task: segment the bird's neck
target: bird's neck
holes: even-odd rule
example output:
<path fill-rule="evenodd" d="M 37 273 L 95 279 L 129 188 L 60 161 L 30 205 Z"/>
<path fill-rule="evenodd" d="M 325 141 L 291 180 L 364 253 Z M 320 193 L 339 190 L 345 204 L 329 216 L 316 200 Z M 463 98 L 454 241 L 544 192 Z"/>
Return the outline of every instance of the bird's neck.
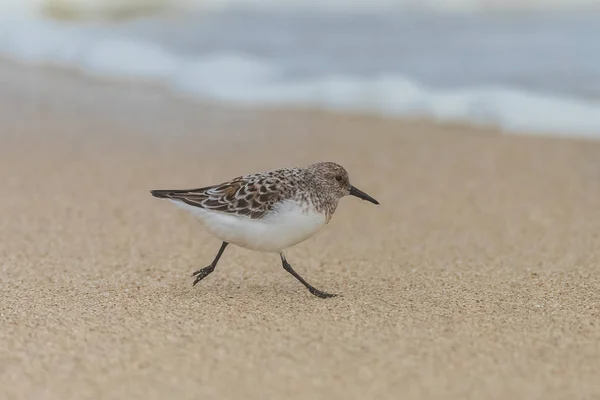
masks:
<path fill-rule="evenodd" d="M 313 173 L 303 180 L 304 187 L 302 192 L 308 194 L 308 200 L 318 212 L 324 213 L 326 216 L 328 222 L 336 209 L 339 199 L 331 189 L 326 181 L 317 177 Z"/>

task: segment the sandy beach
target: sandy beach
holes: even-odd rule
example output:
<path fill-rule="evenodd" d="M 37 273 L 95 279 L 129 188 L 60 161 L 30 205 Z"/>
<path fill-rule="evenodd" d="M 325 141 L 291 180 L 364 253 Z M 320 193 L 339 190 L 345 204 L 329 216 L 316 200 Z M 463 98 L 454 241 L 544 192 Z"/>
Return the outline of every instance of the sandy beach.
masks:
<path fill-rule="evenodd" d="M 2 62 L 0 66 L 0 272 L 0 398 L 6 399 L 510 399 L 599 399 L 600 393 L 600 142 L 502 134 L 492 129 L 301 110 L 261 110 L 224 108 L 175 97 L 159 88 L 133 84 L 119 85 L 50 69 L 38 69 Z M 149 189 L 198 187 L 225 181 L 238 175 L 282 166 L 303 165 L 324 159 L 345 165 L 354 184 L 380 201 L 380 206 L 345 197 L 326 231 L 288 251 L 288 260 L 313 286 L 342 296 L 326 300 L 313 297 L 281 267 L 278 257 L 230 247 L 213 274 L 193 288 L 191 272 L 210 263 L 220 244 L 189 215 L 150 196 Z"/>

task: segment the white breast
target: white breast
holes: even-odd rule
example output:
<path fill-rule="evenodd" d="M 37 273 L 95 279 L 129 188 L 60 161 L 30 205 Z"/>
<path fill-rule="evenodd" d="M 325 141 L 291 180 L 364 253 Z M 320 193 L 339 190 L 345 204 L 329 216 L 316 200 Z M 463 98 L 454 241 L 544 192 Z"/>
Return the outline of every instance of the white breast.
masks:
<path fill-rule="evenodd" d="M 224 241 L 253 250 L 278 253 L 311 237 L 323 228 L 327 222 L 325 215 L 317 212 L 310 208 L 306 211 L 294 201 L 285 201 L 276 206 L 275 211 L 260 219 L 252 219 L 248 217 L 211 211 L 197 207 L 190 206 L 178 201 L 173 201 L 178 206 L 192 213 L 201 220 L 208 231 L 215 236 Z"/>

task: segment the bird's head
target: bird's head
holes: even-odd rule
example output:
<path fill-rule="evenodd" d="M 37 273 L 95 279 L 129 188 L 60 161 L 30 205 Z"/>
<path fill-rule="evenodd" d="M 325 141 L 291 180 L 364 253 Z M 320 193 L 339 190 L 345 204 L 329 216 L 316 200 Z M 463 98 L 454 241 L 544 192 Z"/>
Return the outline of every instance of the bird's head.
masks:
<path fill-rule="evenodd" d="M 331 162 L 322 162 L 309 166 L 308 168 L 313 174 L 314 179 L 318 182 L 324 190 L 326 190 L 338 199 L 345 196 L 350 195 L 354 196 L 378 205 L 380 203 L 372 197 L 351 185 L 348 173 L 341 165 Z"/>

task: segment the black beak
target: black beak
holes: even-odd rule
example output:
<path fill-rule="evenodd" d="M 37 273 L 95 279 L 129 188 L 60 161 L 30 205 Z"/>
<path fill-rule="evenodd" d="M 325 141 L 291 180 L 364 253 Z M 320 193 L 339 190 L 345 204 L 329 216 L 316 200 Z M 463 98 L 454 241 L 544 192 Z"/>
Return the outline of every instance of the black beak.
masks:
<path fill-rule="evenodd" d="M 350 186 L 350 195 L 352 195 L 362 199 L 370 202 L 374 204 L 379 205 L 379 202 L 367 194 L 365 193 L 353 186 Z"/>

